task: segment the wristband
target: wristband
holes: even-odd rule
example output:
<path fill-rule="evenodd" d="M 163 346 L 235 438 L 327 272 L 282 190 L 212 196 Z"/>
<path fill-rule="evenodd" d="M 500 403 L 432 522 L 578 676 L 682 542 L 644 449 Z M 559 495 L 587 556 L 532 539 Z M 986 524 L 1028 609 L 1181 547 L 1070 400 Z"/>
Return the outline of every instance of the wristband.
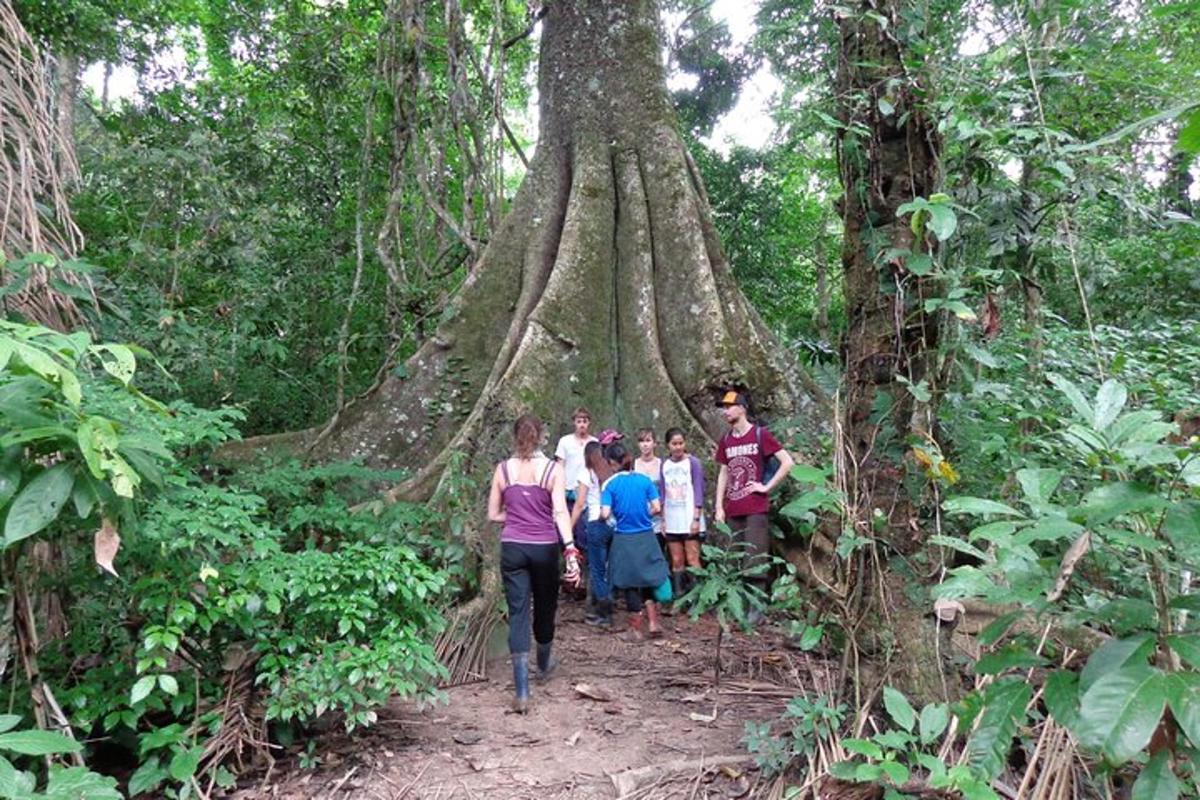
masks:
<path fill-rule="evenodd" d="M 569 559 L 570 558 L 578 558 L 579 552 L 575 545 L 573 543 L 565 546 L 564 551 L 564 557 Z"/>

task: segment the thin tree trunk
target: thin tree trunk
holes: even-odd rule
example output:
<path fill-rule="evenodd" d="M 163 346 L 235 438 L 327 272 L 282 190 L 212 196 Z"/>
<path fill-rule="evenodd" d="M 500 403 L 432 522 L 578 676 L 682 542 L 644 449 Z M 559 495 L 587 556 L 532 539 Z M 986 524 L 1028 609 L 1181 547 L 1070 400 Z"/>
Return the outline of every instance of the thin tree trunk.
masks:
<path fill-rule="evenodd" d="M 920 548 L 926 536 L 912 484 L 921 475 L 909 454 L 910 442 L 924 440 L 934 433 L 933 404 L 937 390 L 932 360 L 938 340 L 938 320 L 924 311 L 924 300 L 931 295 L 931 280 L 906 269 L 908 257 L 935 252 L 931 235 L 915 236 L 908 218 L 897 216 L 900 205 L 938 191 L 940 139 L 926 109 L 932 93 L 906 68 L 906 46 L 897 38 L 905 28 L 901 0 L 885 0 L 881 3 L 862 2 L 840 19 L 841 48 L 837 78 L 840 121 L 838 156 L 844 191 L 843 266 L 848 327 L 844 346 L 845 368 L 843 421 L 848 506 L 858 536 L 883 539 L 887 550 L 910 555 Z M 894 681 L 921 699 L 942 694 L 935 653 L 936 632 L 903 590 L 903 582 L 886 568 L 887 553 L 863 560 L 856 579 L 863 584 L 861 613 L 870 618 L 879 643 L 871 649 L 882 655 L 888 638 L 894 651 Z M 888 24 L 876 21 L 881 13 Z"/>

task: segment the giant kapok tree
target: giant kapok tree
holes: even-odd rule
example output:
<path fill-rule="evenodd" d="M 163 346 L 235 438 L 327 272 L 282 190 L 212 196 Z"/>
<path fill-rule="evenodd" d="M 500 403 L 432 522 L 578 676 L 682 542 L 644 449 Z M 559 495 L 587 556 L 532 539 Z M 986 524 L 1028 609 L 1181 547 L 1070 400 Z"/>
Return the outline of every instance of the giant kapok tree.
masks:
<path fill-rule="evenodd" d="M 548 420 L 565 419 L 575 405 L 587 405 L 602 423 L 626 427 L 683 424 L 704 441 L 721 429 L 714 405 L 715 394 L 731 384 L 750 388 L 760 411 L 782 415 L 797 407 L 794 378 L 774 339 L 738 289 L 717 237 L 703 186 L 683 142 L 666 91 L 655 2 L 562 1 L 546 6 L 538 76 L 539 132 L 536 151 L 510 209 L 463 287 L 446 307 L 437 330 L 399 372 L 344 410 L 311 450 L 317 457 L 361 458 L 372 464 L 415 470 L 401 494 L 423 498 L 433 491 L 454 453 L 484 468 L 507 451 L 509 425 L 518 413 L 530 411 Z"/>
<path fill-rule="evenodd" d="M 318 459 L 351 458 L 383 467 L 412 469 L 412 476 L 391 495 L 420 500 L 433 495 L 446 476 L 488 478 L 492 465 L 509 451 L 511 422 L 529 411 L 548 421 L 566 421 L 575 405 L 588 406 L 600 424 L 623 428 L 681 426 L 691 431 L 692 447 L 703 452 L 723 427 L 714 399 L 729 386 L 749 388 L 758 411 L 779 418 L 801 407 L 797 373 L 738 288 L 720 245 L 700 176 L 685 147 L 666 88 L 660 49 L 658 10 L 654 0 L 560 0 L 544 6 L 538 79 L 539 129 L 536 151 L 508 212 L 460 290 L 445 309 L 437 329 L 401 369 L 341 411 L 325 429 L 274 439 L 274 444 L 300 445 Z M 498 582 L 493 559 L 484 558 L 479 596 L 458 612 L 456 630 L 493 613 Z M 486 528 L 467 528 L 475 552 L 483 554 Z"/>

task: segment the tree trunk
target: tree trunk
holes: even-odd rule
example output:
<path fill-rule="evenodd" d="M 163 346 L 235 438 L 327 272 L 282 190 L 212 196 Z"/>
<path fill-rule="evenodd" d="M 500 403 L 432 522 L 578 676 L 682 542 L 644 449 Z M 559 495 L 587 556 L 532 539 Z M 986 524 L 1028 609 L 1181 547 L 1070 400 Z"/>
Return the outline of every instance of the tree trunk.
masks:
<path fill-rule="evenodd" d="M 844 191 L 843 264 L 848 325 L 844 346 L 845 378 L 842 425 L 849 509 L 859 536 L 880 539 L 879 558 L 860 558 L 856 579 L 862 583 L 863 612 L 873 620 L 874 652 L 892 651 L 892 682 L 920 700 L 943 694 L 935 656 L 937 630 L 906 592 L 898 575 L 881 566 L 894 554 L 910 555 L 919 549 L 925 537 L 912 484 L 924 481 L 909 452 L 912 444 L 926 442 L 934 430 L 932 402 L 920 401 L 910 386 L 936 393 L 933 359 L 938 335 L 937 319 L 923 310 L 932 282 L 907 270 L 908 254 L 933 254 L 932 236 L 915 237 L 909 218 L 897 218 L 899 206 L 918 197 L 928 198 L 938 190 L 940 141 L 926 109 L 930 93 L 904 65 L 905 46 L 897 37 L 910 26 L 901 15 L 901 0 L 885 0 L 881 3 L 861 3 L 839 20 L 841 39 L 837 93 L 841 103 L 838 156 Z M 879 13 L 888 19 L 886 26 L 876 22 Z"/>
<path fill-rule="evenodd" d="M 509 425 L 518 413 L 533 412 L 551 424 L 565 421 L 574 405 L 588 405 L 600 425 L 621 427 L 681 425 L 692 432 L 692 447 L 702 451 L 723 425 L 714 405 L 715 395 L 729 385 L 747 386 L 761 411 L 788 414 L 796 408 L 795 378 L 764 325 L 737 288 L 717 238 L 700 178 L 679 134 L 660 65 L 656 5 L 650 0 L 617 3 L 578 0 L 550 4 L 544 21 L 539 72 L 540 128 L 537 150 L 510 211 L 457 296 L 450 303 L 436 332 L 405 365 L 405 377 L 393 377 L 343 411 L 335 426 L 312 449 L 318 458 L 362 458 L 373 465 L 414 468 L 415 475 L 398 494 L 420 498 L 433 492 L 452 454 L 465 453 L 469 470 L 480 475 L 509 450 Z"/>

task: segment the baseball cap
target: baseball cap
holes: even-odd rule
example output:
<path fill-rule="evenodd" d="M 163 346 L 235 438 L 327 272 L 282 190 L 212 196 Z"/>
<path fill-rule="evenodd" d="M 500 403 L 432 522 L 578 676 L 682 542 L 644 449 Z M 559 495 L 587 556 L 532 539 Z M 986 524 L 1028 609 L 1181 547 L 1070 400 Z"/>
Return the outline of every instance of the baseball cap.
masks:
<path fill-rule="evenodd" d="M 721 398 L 719 402 L 719 406 L 726 406 L 739 405 L 748 409 L 748 401 L 744 394 L 731 390 L 725 393 Z"/>
<path fill-rule="evenodd" d="M 599 435 L 598 440 L 601 445 L 606 445 L 624 438 L 623 434 L 616 430 L 610 428 L 602 431 Z"/>

